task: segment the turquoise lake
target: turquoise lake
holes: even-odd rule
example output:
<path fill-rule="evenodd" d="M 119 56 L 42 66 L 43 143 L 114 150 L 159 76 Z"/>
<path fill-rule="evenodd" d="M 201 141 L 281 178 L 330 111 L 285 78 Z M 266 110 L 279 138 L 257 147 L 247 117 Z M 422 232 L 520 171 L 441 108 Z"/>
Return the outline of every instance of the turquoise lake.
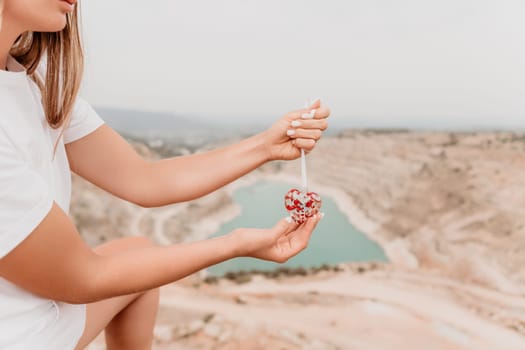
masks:
<path fill-rule="evenodd" d="M 231 271 L 259 269 L 260 270 L 271 270 L 281 266 L 294 267 L 311 267 L 326 264 L 334 264 L 342 262 L 377 261 L 388 261 L 381 247 L 361 233 L 350 223 L 348 219 L 338 208 L 332 199 L 320 193 L 323 202 L 321 211 L 326 214 L 314 232 L 307 248 L 284 264 L 279 264 L 251 258 L 237 258 L 212 266 L 208 270 L 211 275 L 219 276 Z M 221 227 L 212 237 L 223 235 L 237 228 L 245 227 L 266 228 L 273 227 L 278 220 L 289 215 L 284 207 L 284 195 L 292 187 L 288 184 L 264 181 L 251 186 L 238 189 L 233 195 L 235 202 L 243 208 L 241 214 Z"/>

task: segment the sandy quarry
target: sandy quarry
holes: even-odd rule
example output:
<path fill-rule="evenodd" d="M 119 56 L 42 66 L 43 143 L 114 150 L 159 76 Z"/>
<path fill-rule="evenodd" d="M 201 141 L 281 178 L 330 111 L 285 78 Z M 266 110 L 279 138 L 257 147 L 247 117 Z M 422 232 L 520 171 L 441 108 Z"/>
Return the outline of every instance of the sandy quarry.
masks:
<path fill-rule="evenodd" d="M 223 279 L 215 283 L 204 283 L 204 274 L 197 274 L 163 289 L 154 349 L 483 349 L 525 349 L 525 253 L 525 136 L 508 133 L 482 133 L 462 134 L 352 131 L 324 139 L 309 157 L 310 177 L 316 190 L 333 198 L 355 226 L 383 246 L 391 264 L 344 264 L 335 271 L 310 272 L 302 277 L 288 273 L 275 277 L 249 276 L 233 280 Z M 261 179 L 273 179 L 297 183 L 298 162 L 267 164 L 240 181 L 199 200 L 156 209 L 143 209 L 116 199 L 75 178 L 72 213 L 85 239 L 93 245 L 119 236 L 145 234 L 164 244 L 204 238 L 239 213 L 239 209 L 231 199 L 231 193 L 237 188 Z M 144 146 L 136 146 L 148 158 L 159 157 Z M 90 349 L 104 349 L 100 338 Z"/>

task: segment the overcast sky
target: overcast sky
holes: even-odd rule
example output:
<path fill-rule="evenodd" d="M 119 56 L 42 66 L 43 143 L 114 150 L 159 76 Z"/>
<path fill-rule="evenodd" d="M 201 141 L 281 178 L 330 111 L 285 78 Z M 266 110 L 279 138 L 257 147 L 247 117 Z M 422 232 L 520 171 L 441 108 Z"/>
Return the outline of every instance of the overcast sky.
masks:
<path fill-rule="evenodd" d="M 373 126 L 459 128 L 484 127 L 525 128 L 525 0 L 184 0 L 88 0 L 82 2 L 87 65 L 83 95 L 95 106 L 165 111 L 211 119 L 223 119 L 227 122 L 244 121 L 272 121 L 289 110 L 301 107 L 307 97 L 322 97 L 333 109 L 333 121 L 350 126 Z"/>

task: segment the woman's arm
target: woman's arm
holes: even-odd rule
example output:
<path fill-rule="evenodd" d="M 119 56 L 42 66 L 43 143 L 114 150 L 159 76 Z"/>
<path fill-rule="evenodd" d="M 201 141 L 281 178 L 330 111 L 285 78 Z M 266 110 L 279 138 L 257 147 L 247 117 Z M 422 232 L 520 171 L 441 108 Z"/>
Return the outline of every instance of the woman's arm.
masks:
<path fill-rule="evenodd" d="M 55 203 L 50 212 L 37 228 L 18 246 L 0 261 L 0 276 L 29 291 L 46 298 L 73 303 L 87 303 L 115 296 L 151 289 L 179 279 L 206 267 L 237 256 L 250 256 L 282 263 L 305 248 L 313 230 L 320 218 L 316 217 L 301 226 L 282 220 L 273 228 L 268 230 L 240 229 L 223 237 L 192 243 L 160 247 L 139 248 L 117 255 L 100 256 L 96 254 L 83 242 L 70 219 Z"/>
<path fill-rule="evenodd" d="M 211 192 L 231 182 L 265 163 L 269 159 L 261 135 L 254 136 L 232 145 L 204 153 L 177 157 L 150 162 L 145 160 L 117 133 L 108 126 L 104 125 L 89 135 L 66 146 L 71 168 L 74 172 L 98 186 L 119 197 L 145 207 L 155 207 L 195 199 Z"/>
<path fill-rule="evenodd" d="M 232 145 L 204 153 L 152 162 L 144 161 L 121 136 L 109 127 L 105 125 L 83 138 L 66 145 L 66 149 L 71 168 L 76 173 L 103 189 L 121 198 L 146 207 L 155 207 L 195 199 L 211 192 L 245 175 L 269 160 L 280 159 L 295 159 L 300 155 L 299 147 L 311 151 L 327 126 L 326 119 L 330 112 L 328 108 L 323 107 L 318 100 L 311 108 L 318 108 L 314 119 L 300 119 L 307 109 L 291 112 L 276 123 L 269 130 Z M 292 127 L 291 122 L 295 120 L 300 121 L 300 126 Z M 289 137 L 286 133 L 290 129 L 294 129 L 295 133 Z"/>

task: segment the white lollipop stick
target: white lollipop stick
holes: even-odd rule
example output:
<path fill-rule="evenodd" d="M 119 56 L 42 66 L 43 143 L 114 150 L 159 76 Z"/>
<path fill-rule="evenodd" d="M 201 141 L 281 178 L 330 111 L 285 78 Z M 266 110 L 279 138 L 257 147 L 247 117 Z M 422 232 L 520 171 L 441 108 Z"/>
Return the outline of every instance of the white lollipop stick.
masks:
<path fill-rule="evenodd" d="M 301 167 L 302 181 L 302 185 L 305 192 L 309 191 L 308 190 L 307 181 L 306 159 L 304 149 L 301 149 Z"/>
<path fill-rule="evenodd" d="M 304 149 L 301 148 L 301 167 L 302 183 L 303 189 L 306 193 L 308 190 L 307 171 L 306 162 L 306 158 L 305 154 Z M 307 99 L 305 108 L 311 107 L 310 106 L 310 101 L 311 100 Z"/>

